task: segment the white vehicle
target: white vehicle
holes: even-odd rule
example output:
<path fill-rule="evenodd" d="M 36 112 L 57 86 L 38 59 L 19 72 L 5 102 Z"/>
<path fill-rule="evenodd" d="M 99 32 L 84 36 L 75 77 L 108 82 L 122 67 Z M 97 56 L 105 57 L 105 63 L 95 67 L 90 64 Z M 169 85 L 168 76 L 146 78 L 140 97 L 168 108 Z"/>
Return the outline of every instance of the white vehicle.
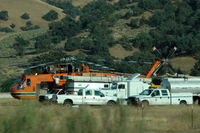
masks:
<path fill-rule="evenodd" d="M 87 88 L 88 89 L 95 89 L 99 90 L 107 96 L 116 96 L 120 102 L 121 103 L 126 104 L 126 100 L 129 96 L 133 95 L 137 95 L 142 91 L 145 89 L 149 88 L 150 86 L 151 79 L 147 78 L 139 78 L 137 77 L 141 75 L 137 73 L 136 73 L 131 76 L 132 77 L 127 78 L 120 76 L 116 77 L 92 77 L 74 76 L 67 76 L 68 81 L 65 89 L 68 91 L 75 91 L 75 92 L 81 89 Z"/>
<path fill-rule="evenodd" d="M 73 92 L 77 92 L 81 89 L 86 89 L 84 88 L 91 89 L 108 88 L 110 88 L 112 84 L 112 82 L 117 81 L 125 81 L 126 79 L 126 77 L 120 76 L 113 76 L 101 77 L 97 77 L 81 76 L 73 76 L 69 75 L 64 77 L 67 79 L 67 82 L 65 86 L 65 90 Z"/>
<path fill-rule="evenodd" d="M 168 89 L 163 89 L 159 88 L 161 89 L 147 89 L 143 91 L 138 95 L 134 96 L 130 96 L 128 99 L 128 103 L 132 105 L 141 105 L 145 106 L 150 105 L 162 105 L 179 104 L 193 104 L 193 100 L 192 93 L 170 93 Z"/>
<path fill-rule="evenodd" d="M 193 95 L 193 102 L 197 104 L 200 104 L 200 78 L 169 78 L 167 79 L 163 79 L 161 83 L 161 88 L 165 88 L 169 90 L 172 93 L 181 93 L 185 92 L 192 93 Z"/>
<path fill-rule="evenodd" d="M 98 90 L 90 89 L 80 89 L 78 93 L 78 95 L 65 95 L 67 94 L 59 95 L 53 95 L 53 99 L 52 97 L 53 102 L 55 102 L 59 104 L 63 104 L 67 106 L 78 105 L 86 104 L 91 105 L 115 105 L 117 102 L 117 98 L 112 96 L 113 97 L 109 96 L 106 96 Z"/>
<path fill-rule="evenodd" d="M 39 101 L 43 102 L 41 101 L 47 101 L 51 100 L 53 95 L 55 94 L 58 95 L 65 94 L 64 90 L 62 89 L 53 89 L 46 94 L 41 94 L 39 97 Z"/>
<path fill-rule="evenodd" d="M 149 88 L 150 86 L 151 79 L 143 78 L 139 78 L 137 77 L 141 75 L 139 74 L 135 73 L 137 74 L 133 74 L 132 77 L 128 78 L 126 81 L 114 82 L 113 82 L 111 87 L 109 88 L 100 88 L 101 92 L 102 92 L 106 95 L 111 96 L 117 96 L 117 97 L 120 102 L 120 103 L 125 104 L 126 104 L 126 100 L 129 96 L 136 95 L 137 95 L 142 91 Z"/>

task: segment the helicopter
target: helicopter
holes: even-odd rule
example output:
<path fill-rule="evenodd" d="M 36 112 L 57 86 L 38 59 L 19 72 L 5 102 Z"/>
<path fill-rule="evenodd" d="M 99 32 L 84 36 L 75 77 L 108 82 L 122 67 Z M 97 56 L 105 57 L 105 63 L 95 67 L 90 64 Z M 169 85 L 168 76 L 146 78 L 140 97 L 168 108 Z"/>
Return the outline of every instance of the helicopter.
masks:
<path fill-rule="evenodd" d="M 97 71 L 90 69 L 89 64 L 91 64 L 95 66 L 100 67 L 104 69 L 110 69 L 110 68 L 99 64 L 91 63 L 93 62 L 82 61 L 75 59 L 73 56 L 69 55 L 65 55 L 61 60 L 65 62 L 66 63 L 60 64 L 53 64 L 53 62 L 46 63 L 33 66 L 19 70 L 20 71 L 24 71 L 26 70 L 44 66 L 43 68 L 44 72 L 45 73 L 39 74 L 35 73 L 34 75 L 21 75 L 21 77 L 17 79 L 13 85 L 11 87 L 10 92 L 13 97 L 19 99 L 33 99 L 38 97 L 40 93 L 39 94 L 40 91 L 41 83 L 47 83 L 48 85 L 48 89 L 50 90 L 54 88 L 62 88 L 65 83 L 66 85 L 67 79 L 63 77 L 68 75 L 77 76 L 123 76 L 128 77 L 131 75 L 129 74 L 118 73 L 110 72 L 105 72 Z M 72 64 L 73 61 L 77 61 L 82 63 L 81 65 L 81 69 L 79 68 L 75 68 Z"/>

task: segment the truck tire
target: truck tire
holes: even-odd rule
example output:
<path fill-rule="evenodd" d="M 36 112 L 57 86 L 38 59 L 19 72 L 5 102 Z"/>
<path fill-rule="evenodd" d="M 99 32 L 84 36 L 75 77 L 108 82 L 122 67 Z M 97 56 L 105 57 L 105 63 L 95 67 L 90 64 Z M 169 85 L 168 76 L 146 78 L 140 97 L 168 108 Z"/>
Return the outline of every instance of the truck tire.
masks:
<path fill-rule="evenodd" d="M 72 101 L 68 100 L 65 100 L 64 103 L 65 106 L 68 107 L 72 107 Z"/>
<path fill-rule="evenodd" d="M 107 105 L 110 106 L 115 106 L 116 104 L 116 102 L 112 101 L 108 101 Z"/>
<path fill-rule="evenodd" d="M 180 103 L 180 105 L 186 105 L 188 103 L 184 100 L 181 100 Z"/>
<path fill-rule="evenodd" d="M 149 102 L 145 100 L 146 101 L 142 101 L 141 106 L 143 108 L 148 107 L 149 106 Z"/>

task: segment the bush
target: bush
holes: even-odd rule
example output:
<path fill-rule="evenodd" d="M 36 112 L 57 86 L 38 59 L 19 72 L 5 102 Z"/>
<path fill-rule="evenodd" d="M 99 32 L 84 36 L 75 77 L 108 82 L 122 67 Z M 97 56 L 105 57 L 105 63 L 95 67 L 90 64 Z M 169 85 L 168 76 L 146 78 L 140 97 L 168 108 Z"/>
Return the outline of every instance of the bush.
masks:
<path fill-rule="evenodd" d="M 21 27 L 20 26 L 21 30 L 25 31 L 37 29 L 41 28 L 37 25 L 33 25 L 31 21 L 27 21 L 26 24 L 26 26 L 25 27 Z"/>
<path fill-rule="evenodd" d="M 51 36 L 48 34 L 44 34 L 44 35 L 37 37 L 36 40 L 35 44 L 34 44 L 36 49 L 37 49 L 38 52 L 43 51 L 47 51 L 51 49 L 52 48 L 51 41 Z"/>
<path fill-rule="evenodd" d="M 30 17 L 28 13 L 24 13 L 21 17 L 23 19 L 29 19 Z"/>
<path fill-rule="evenodd" d="M 2 27 L 4 28 L 0 28 L 0 32 L 4 32 L 8 33 L 11 32 L 15 32 L 13 30 L 8 27 Z"/>
<path fill-rule="evenodd" d="M 132 51 L 132 46 L 129 42 L 128 38 L 125 36 L 123 36 L 119 41 L 119 42 L 122 46 L 123 48 L 130 51 L 131 49 Z"/>
<path fill-rule="evenodd" d="M 10 26 L 13 30 L 15 28 L 15 24 L 11 24 Z"/>
<path fill-rule="evenodd" d="M 32 22 L 31 21 L 27 21 L 26 24 L 26 26 L 32 26 Z"/>
<path fill-rule="evenodd" d="M 0 92 L 9 92 L 10 90 L 11 85 L 14 83 L 15 79 L 11 79 L 13 78 L 9 79 L 8 79 L 4 81 L 3 82 L 0 86 Z"/>
<path fill-rule="evenodd" d="M 146 10 L 151 9 L 151 10 L 156 9 L 158 9 L 162 7 L 162 5 L 159 0 L 141 0 L 138 4 L 138 6 Z"/>
<path fill-rule="evenodd" d="M 24 38 L 18 36 L 18 37 L 15 38 L 15 42 L 16 41 L 13 45 L 13 46 L 17 53 L 17 55 L 22 56 L 24 55 L 25 47 L 26 47 L 31 43 L 27 40 L 22 39 Z"/>
<path fill-rule="evenodd" d="M 81 39 L 79 38 L 69 38 L 65 44 L 65 50 L 67 51 L 71 51 L 81 48 Z"/>
<path fill-rule="evenodd" d="M 132 13 L 131 12 L 127 12 L 123 17 L 122 15 L 122 18 L 127 19 L 129 19 L 132 15 Z"/>
<path fill-rule="evenodd" d="M 138 28 L 139 26 L 139 19 L 132 19 L 129 25 L 130 26 L 133 28 Z"/>
<path fill-rule="evenodd" d="M 133 14 L 131 15 L 136 16 L 137 16 L 141 15 L 144 11 L 142 8 L 136 7 L 132 7 Z"/>
<path fill-rule="evenodd" d="M 48 13 L 41 17 L 45 20 L 48 21 L 52 21 L 58 19 L 58 13 L 54 10 L 50 10 Z"/>
<path fill-rule="evenodd" d="M 4 21 L 8 20 L 8 11 L 4 10 L 2 11 L 0 11 L 0 20 L 6 20 Z"/>

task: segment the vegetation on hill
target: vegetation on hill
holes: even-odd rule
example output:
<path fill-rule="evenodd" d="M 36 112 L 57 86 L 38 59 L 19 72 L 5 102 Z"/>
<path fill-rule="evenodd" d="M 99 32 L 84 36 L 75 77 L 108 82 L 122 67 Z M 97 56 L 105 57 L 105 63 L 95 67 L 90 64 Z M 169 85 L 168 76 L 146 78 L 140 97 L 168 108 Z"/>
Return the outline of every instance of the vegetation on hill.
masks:
<path fill-rule="evenodd" d="M 191 72 L 192 75 L 200 75 L 200 52 L 200 24 L 199 26 L 200 2 L 197 0 L 174 1 L 170 0 L 120 0 L 116 1 L 108 0 L 99 0 L 88 3 L 81 7 L 74 6 L 71 1 L 66 1 L 44 0 L 48 3 L 62 9 L 66 16 L 59 21 L 49 23 L 48 31 L 30 38 L 29 52 L 36 54 L 33 56 L 41 55 L 42 52 L 59 51 L 71 52 L 78 49 L 82 52 L 76 57 L 82 57 L 79 55 L 88 55 L 83 58 L 98 63 L 97 59 L 107 59 L 106 62 L 100 62 L 103 64 L 113 68 L 117 71 L 133 73 L 136 72 L 145 74 L 150 66 L 141 63 L 145 61 L 153 61 L 157 59 L 151 52 L 153 46 L 157 47 L 164 58 L 168 55 L 170 50 L 174 47 L 178 48 L 174 56 L 189 56 L 194 57 L 197 61 Z M 110 49 L 109 48 L 120 45 L 125 49 L 129 51 L 139 51 L 127 57 L 123 57 L 124 61 L 131 60 L 137 61 L 137 63 L 135 64 L 123 62 L 113 62 L 113 60 L 118 58 L 111 56 Z M 20 28 L 25 31 L 39 28 L 38 26 L 33 24 L 31 12 L 31 17 L 29 21 L 25 20 L 26 25 Z M 52 12 L 53 15 L 46 13 L 47 20 L 55 20 L 59 16 L 56 12 Z M 10 29 L 2 29 L 9 32 L 15 28 L 15 23 L 9 23 Z M 51 57 L 55 59 L 59 57 Z M 25 51 L 29 49 L 26 47 Z M 47 58 L 42 56 L 41 58 Z M 24 13 L 23 11 L 20 15 Z"/>
<path fill-rule="evenodd" d="M 198 36 L 199 31 L 198 24 L 198 10 L 200 7 L 194 5 L 198 4 L 198 1 L 194 0 L 183 1 L 159 0 L 151 0 L 153 1 L 145 0 L 136 1 L 128 0 L 120 0 L 116 3 L 113 4 L 105 0 L 94 1 L 89 3 L 82 8 L 73 7 L 72 3 L 68 2 L 64 2 L 47 0 L 48 3 L 64 9 L 70 6 L 74 8 L 70 8 L 77 11 L 76 15 L 71 15 L 66 17 L 60 21 L 50 24 L 48 34 L 37 38 L 35 45 L 39 46 L 40 44 L 47 45 L 51 44 L 52 48 L 62 41 L 66 41 L 65 46 L 65 51 L 72 51 L 78 49 L 83 49 L 87 50 L 87 54 L 103 58 L 110 57 L 109 48 L 110 47 L 120 43 L 125 49 L 130 50 L 133 48 L 140 48 L 141 54 L 137 55 L 142 58 L 144 53 L 150 53 L 153 46 L 155 46 L 162 51 L 162 56 L 165 57 L 174 46 L 178 47 L 176 55 L 182 56 L 189 55 L 194 56 L 198 55 L 200 46 L 199 45 L 200 40 Z M 115 23 L 121 19 L 130 19 L 130 23 L 126 23 L 134 30 L 140 28 L 144 25 L 152 29 L 148 32 L 140 32 L 133 38 L 128 38 L 124 36 L 118 40 L 112 36 L 112 28 Z M 144 65 L 133 64 L 135 71 L 129 69 L 128 72 L 143 72 L 147 68 L 145 67 L 139 68 Z M 117 66 L 116 70 L 124 72 L 126 71 L 125 66 L 129 67 L 125 64 L 121 65 L 115 64 L 114 67 Z M 138 17 L 145 11 L 150 11 L 154 14 L 148 18 L 142 17 Z M 115 13 L 120 10 L 128 10 L 123 16 Z M 86 36 L 78 36 L 80 33 L 89 32 Z M 133 60 L 137 60 L 134 55 L 130 58 Z M 76 16 L 79 16 L 79 19 L 72 19 Z M 49 43 L 44 43 L 44 40 L 48 40 Z M 66 11 L 65 13 L 70 13 Z"/>
<path fill-rule="evenodd" d="M 48 13 L 41 17 L 45 20 L 48 21 L 52 21 L 58 19 L 58 13 L 54 10 L 50 10 Z"/>
<path fill-rule="evenodd" d="M 0 11 L 0 20 L 2 20 L 7 21 L 8 19 L 8 11 L 4 10 Z"/>

